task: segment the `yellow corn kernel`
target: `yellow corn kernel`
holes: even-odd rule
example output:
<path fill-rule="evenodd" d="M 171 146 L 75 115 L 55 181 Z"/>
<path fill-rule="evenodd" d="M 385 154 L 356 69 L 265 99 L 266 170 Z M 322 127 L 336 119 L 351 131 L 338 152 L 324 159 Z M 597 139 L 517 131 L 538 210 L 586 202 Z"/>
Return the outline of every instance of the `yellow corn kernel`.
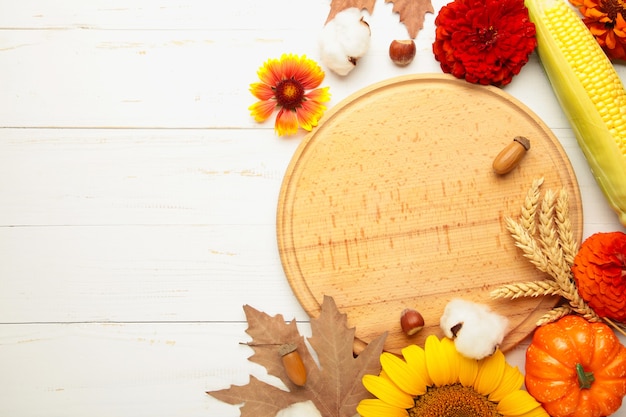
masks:
<path fill-rule="evenodd" d="M 626 226 L 626 91 L 612 64 L 578 14 L 563 0 L 525 0 L 531 20 L 536 25 L 539 56 L 558 100 L 574 131 L 578 142 L 597 182 L 611 207 L 615 210 L 622 224 Z"/>

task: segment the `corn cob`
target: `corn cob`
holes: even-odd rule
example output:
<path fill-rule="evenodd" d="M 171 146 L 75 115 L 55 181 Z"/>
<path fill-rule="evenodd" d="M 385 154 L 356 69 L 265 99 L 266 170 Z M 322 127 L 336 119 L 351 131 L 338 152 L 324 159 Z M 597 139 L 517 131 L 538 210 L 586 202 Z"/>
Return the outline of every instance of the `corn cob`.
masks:
<path fill-rule="evenodd" d="M 626 93 L 623 85 L 611 62 L 607 57 L 591 33 L 574 10 L 563 0 L 525 0 L 530 17 L 536 27 L 539 56 L 556 96 L 570 123 L 585 157 L 597 182 L 622 224 L 626 226 Z"/>

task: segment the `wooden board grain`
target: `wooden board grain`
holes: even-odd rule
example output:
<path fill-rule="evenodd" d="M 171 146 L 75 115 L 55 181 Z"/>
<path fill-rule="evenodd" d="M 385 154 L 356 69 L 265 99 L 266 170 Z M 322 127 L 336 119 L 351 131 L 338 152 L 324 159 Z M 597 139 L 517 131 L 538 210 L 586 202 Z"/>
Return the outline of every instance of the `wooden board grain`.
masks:
<path fill-rule="evenodd" d="M 352 95 L 328 111 L 317 128 L 303 140 L 290 163 L 282 185 L 277 212 L 277 238 L 282 263 L 289 283 L 302 306 L 311 317 L 317 317 L 324 294 L 331 296 L 356 330 L 355 353 L 383 332 L 389 332 L 385 349 L 394 352 L 411 343 L 422 344 L 428 334 L 443 336 L 438 323 L 446 304 L 453 298 L 462 298 L 483 303 L 509 318 L 510 324 L 502 349 L 509 350 L 533 331 L 537 319 L 558 302 L 556 297 L 492 300 L 488 293 L 502 284 L 547 278 L 522 257 L 505 228 L 505 218 L 517 216 L 526 193 L 534 179 L 544 177 L 542 190 L 566 188 L 570 198 L 570 213 L 577 241 L 582 239 L 582 208 L 577 181 L 567 156 L 555 136 L 536 114 L 499 88 L 471 84 L 444 74 L 421 74 L 394 78 L 371 86 Z M 518 134 L 530 138 L 531 148 L 519 166 L 504 177 L 494 174 L 491 167 L 494 156 Z M 399 316 L 405 307 L 417 308 L 425 318 L 426 328 L 410 339 L 400 331 Z"/>

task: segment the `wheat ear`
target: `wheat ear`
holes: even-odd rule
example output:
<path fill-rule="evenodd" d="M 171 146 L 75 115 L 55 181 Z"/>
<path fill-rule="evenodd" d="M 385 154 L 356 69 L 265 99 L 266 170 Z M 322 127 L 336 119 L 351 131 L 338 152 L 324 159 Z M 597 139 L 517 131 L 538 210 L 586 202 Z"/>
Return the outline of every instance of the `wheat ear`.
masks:
<path fill-rule="evenodd" d="M 500 298 L 514 299 L 522 297 L 533 297 L 553 295 L 560 295 L 561 290 L 557 283 L 549 280 L 543 281 L 535 281 L 520 283 L 502 285 L 491 292 L 490 296 L 495 299 Z"/>
<path fill-rule="evenodd" d="M 523 256 L 530 260 L 530 261 L 536 268 L 542 272 L 549 273 L 549 263 L 548 259 L 542 251 L 538 244 L 527 229 L 524 228 L 522 224 L 517 222 L 512 219 L 507 217 L 505 220 L 507 230 L 508 230 L 515 242 L 515 246 L 522 250 Z"/>
<path fill-rule="evenodd" d="M 566 262 L 569 266 L 573 265 L 575 257 L 579 249 L 578 243 L 575 239 L 573 234 L 570 217 L 569 216 L 569 197 L 567 192 L 563 187 L 559 193 L 556 203 L 554 220 L 557 228 L 564 257 Z"/>
<path fill-rule="evenodd" d="M 554 308 L 545 314 L 537 321 L 536 326 L 542 326 L 546 324 L 551 323 L 571 313 L 571 308 L 566 305 L 561 305 L 563 306 L 558 306 Z"/>
<path fill-rule="evenodd" d="M 522 208 L 521 207 L 520 223 L 524 229 L 528 231 L 532 236 L 535 232 L 535 215 L 539 204 L 540 194 L 540 188 L 543 183 L 544 179 L 543 177 L 534 180 L 526 195 Z"/>

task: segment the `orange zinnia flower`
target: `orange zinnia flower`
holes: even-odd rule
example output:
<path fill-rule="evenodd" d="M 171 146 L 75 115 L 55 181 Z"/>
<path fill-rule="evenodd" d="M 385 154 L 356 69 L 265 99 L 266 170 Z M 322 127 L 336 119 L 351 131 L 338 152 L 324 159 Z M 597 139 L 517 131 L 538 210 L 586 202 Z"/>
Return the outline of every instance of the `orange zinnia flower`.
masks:
<path fill-rule="evenodd" d="M 280 108 L 275 123 L 275 130 L 279 136 L 293 134 L 297 132 L 299 126 L 308 131 L 316 125 L 326 109 L 322 103 L 330 101 L 329 87 L 318 88 L 325 76 L 324 72 L 316 62 L 303 56 L 299 56 L 291 54 L 283 54 L 280 59 L 269 59 L 257 71 L 260 81 L 250 85 L 250 91 L 259 101 L 249 107 L 251 114 L 258 123 L 270 118 L 275 109 Z"/>
<path fill-rule="evenodd" d="M 621 232 L 611 232 L 609 233 L 596 233 L 585 240 L 574 260 L 572 271 L 580 295 L 599 316 L 604 317 L 626 323 L 626 234 Z"/>
<path fill-rule="evenodd" d="M 583 16 L 583 20 L 607 55 L 610 59 L 626 59 L 626 10 L 624 0 L 569 0 L 573 5 L 577 7 Z"/>

